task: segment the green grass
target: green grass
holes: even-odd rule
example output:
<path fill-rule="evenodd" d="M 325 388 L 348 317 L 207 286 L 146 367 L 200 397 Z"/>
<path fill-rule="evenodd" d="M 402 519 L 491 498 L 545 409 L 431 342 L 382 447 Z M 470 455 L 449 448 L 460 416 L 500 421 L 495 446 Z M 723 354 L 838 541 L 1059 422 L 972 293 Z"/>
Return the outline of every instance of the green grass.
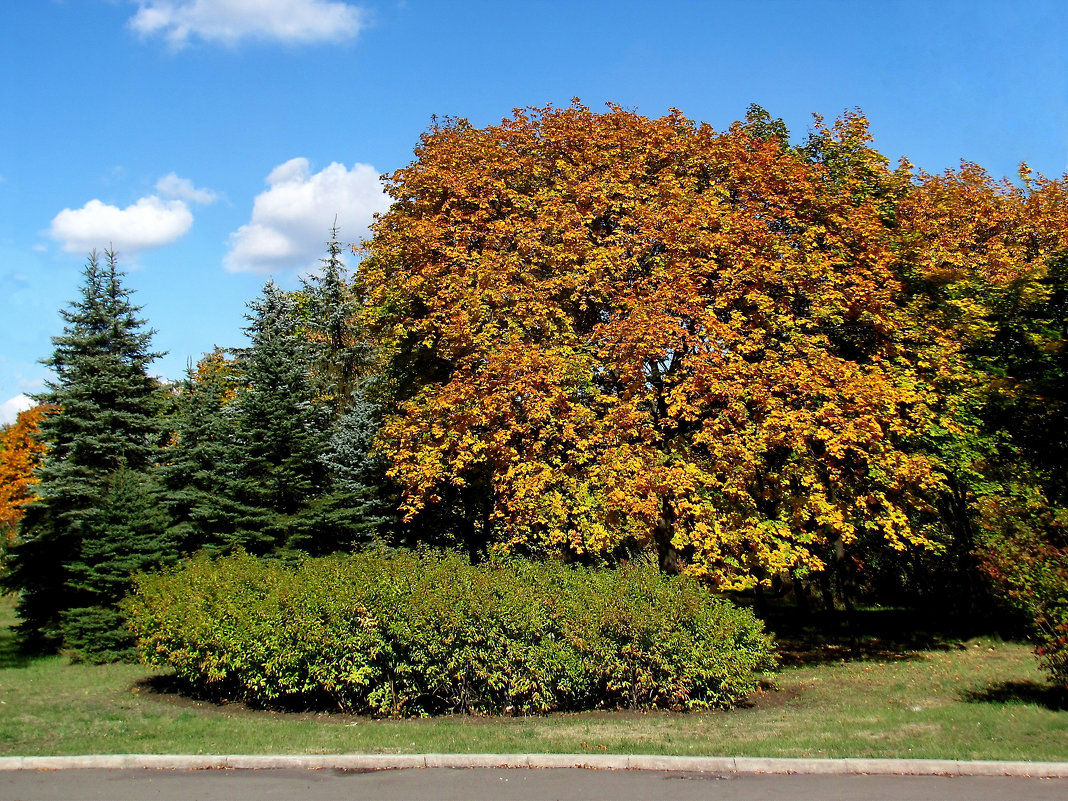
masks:
<path fill-rule="evenodd" d="M 913 652 L 868 649 L 876 659 L 820 661 L 809 653 L 801 666 L 789 667 L 769 678 L 772 687 L 752 697 L 750 706 L 727 712 L 681 714 L 609 712 L 501 719 L 452 717 L 420 720 L 375 720 L 342 715 L 274 713 L 192 700 L 157 689 L 167 684 L 138 665 L 71 665 L 63 657 L 26 658 L 19 655 L 7 627 L 15 621 L 11 599 L 0 599 L 0 754 L 163 753 L 525 752 L 832 757 L 895 757 L 969 759 L 1068 760 L 1068 703 L 1044 682 L 1027 645 L 984 638 Z"/>

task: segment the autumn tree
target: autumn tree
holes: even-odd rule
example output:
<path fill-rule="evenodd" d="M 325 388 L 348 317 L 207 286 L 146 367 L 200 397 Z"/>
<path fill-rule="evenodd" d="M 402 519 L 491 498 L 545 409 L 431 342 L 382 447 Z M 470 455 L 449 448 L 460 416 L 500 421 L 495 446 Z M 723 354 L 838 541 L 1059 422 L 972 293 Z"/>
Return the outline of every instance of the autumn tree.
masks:
<path fill-rule="evenodd" d="M 897 187 L 902 180 L 873 149 L 859 113 L 818 129 L 815 156 L 784 146 L 778 127 L 759 115 L 720 134 L 675 112 L 653 121 L 615 106 L 602 115 L 576 104 L 521 112 L 483 130 L 449 119 L 424 134 L 414 162 L 389 180 L 393 206 L 379 220 L 359 275 L 370 324 L 385 344 L 384 373 L 392 377 L 397 413 L 387 417 L 381 437 L 410 518 L 447 502 L 462 522 L 457 535 L 473 553 L 487 546 L 596 559 L 649 546 L 664 568 L 704 574 L 725 587 L 740 587 L 782 572 L 820 571 L 832 543 L 847 545 L 864 535 L 893 550 L 928 543 L 927 521 L 941 480 L 924 439 L 941 421 L 936 397 L 917 374 L 920 355 L 900 333 L 907 327 L 889 197 L 871 186 Z M 851 165 L 827 156 L 852 151 Z"/>
<path fill-rule="evenodd" d="M 38 473 L 37 499 L 27 506 L 5 587 L 19 592 L 20 631 L 26 646 L 47 648 L 64 644 L 93 649 L 95 642 L 110 650 L 124 637 L 116 606 L 134 569 L 151 568 L 173 553 L 153 515 L 141 516 L 158 506 L 153 469 L 159 445 L 161 397 L 159 385 L 146 371 L 158 354 L 151 350 L 152 331 L 147 329 L 126 289 L 113 252 L 105 251 L 102 261 L 94 251 L 86 264 L 80 298 L 60 312 L 65 323 L 62 335 L 53 338 L 54 352 L 44 363 L 53 373 L 38 401 L 56 408 L 40 421 L 40 437 L 48 455 Z"/>
<path fill-rule="evenodd" d="M 1039 195 L 1059 195 L 1057 226 L 1042 225 L 1043 237 L 1032 239 L 1031 269 L 1021 270 L 999 296 L 992 313 L 993 335 L 975 349 L 977 359 L 988 364 L 987 375 L 992 377 L 981 412 L 985 435 L 996 445 L 980 469 L 985 481 L 973 489 L 977 496 L 978 560 L 998 591 L 1029 618 L 1036 630 L 1039 661 L 1056 683 L 1068 689 L 1068 482 L 1064 471 L 1068 459 L 1068 238 L 1068 181 L 1046 182 L 1036 190 Z M 1026 205 L 1036 205 L 1030 191 Z"/>
<path fill-rule="evenodd" d="M 44 405 L 37 405 L 18 414 L 15 422 L 0 429 L 0 572 L 3 572 L 7 553 L 15 543 L 19 524 L 25 513 L 24 507 L 37 498 L 33 488 L 37 481 L 36 470 L 40 467 L 46 447 L 39 437 L 39 426 L 42 418 L 51 409 Z"/>
<path fill-rule="evenodd" d="M 1030 615 L 1040 635 L 1044 663 L 1061 683 L 1068 681 L 1068 539 L 1068 491 L 1064 469 L 1068 453 L 1068 179 L 1053 180 L 1034 175 L 1024 166 L 1018 182 L 994 179 L 976 165 L 967 163 L 940 175 L 923 175 L 902 209 L 904 255 L 912 270 L 915 301 L 928 338 L 952 337 L 961 343 L 963 360 L 949 376 L 942 364 L 942 393 L 962 423 L 956 431 L 943 431 L 939 445 L 947 475 L 946 518 L 962 556 L 977 561 L 992 580 L 994 591 Z"/>

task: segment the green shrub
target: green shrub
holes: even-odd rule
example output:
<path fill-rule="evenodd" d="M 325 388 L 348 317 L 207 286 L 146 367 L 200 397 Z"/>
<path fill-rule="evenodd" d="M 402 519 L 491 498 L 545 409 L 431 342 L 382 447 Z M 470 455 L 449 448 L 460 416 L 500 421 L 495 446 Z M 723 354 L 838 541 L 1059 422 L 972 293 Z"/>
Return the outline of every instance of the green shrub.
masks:
<path fill-rule="evenodd" d="M 419 555 L 404 552 L 310 558 L 292 567 L 239 554 L 212 561 L 203 556 L 160 574 L 139 576 L 123 608 L 146 664 L 172 667 L 179 678 L 202 692 L 269 706 L 326 706 L 375 715 L 415 715 L 448 712 L 527 713 L 614 707 L 690 709 L 732 705 L 756 686 L 756 674 L 774 666 L 770 640 L 752 614 L 710 594 L 693 581 L 663 576 L 650 566 L 630 566 L 612 572 L 517 560 L 473 567 L 457 554 Z"/>
<path fill-rule="evenodd" d="M 1041 666 L 1055 684 L 1068 689 L 1068 509 L 1037 503 L 1027 497 L 1002 496 L 983 499 L 987 525 L 979 552 L 980 565 L 1001 597 L 1031 620 L 1038 643 L 1035 650 Z"/>

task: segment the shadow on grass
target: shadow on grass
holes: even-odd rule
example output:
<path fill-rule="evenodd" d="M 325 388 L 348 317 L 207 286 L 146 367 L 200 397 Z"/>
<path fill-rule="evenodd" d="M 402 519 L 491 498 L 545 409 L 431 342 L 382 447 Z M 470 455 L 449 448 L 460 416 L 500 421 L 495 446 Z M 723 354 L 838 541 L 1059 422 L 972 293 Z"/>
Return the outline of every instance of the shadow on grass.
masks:
<path fill-rule="evenodd" d="M 189 704 L 206 704 L 222 707 L 240 703 L 233 700 L 236 695 L 221 687 L 204 687 L 185 681 L 170 673 L 149 676 L 136 681 L 134 686 L 140 691 L 150 694 Z"/>
<path fill-rule="evenodd" d="M 172 674 L 160 674 L 139 679 L 131 685 L 134 691 L 172 706 L 191 710 L 204 707 L 225 711 L 228 716 L 275 716 L 282 714 L 291 720 L 341 724 L 374 720 L 397 720 L 342 709 L 321 696 L 306 703 L 281 703 L 271 706 L 262 706 L 211 692 L 181 680 Z M 515 715 L 506 714 L 468 714 L 442 709 L 430 716 L 398 718 L 410 722 L 431 722 L 446 719 L 473 726 L 491 725 L 515 718 L 558 718 L 581 714 L 583 721 L 644 720 L 659 716 L 669 720 L 681 715 L 727 715 L 747 711 L 761 711 L 781 709 L 801 699 L 796 688 L 784 688 L 771 681 L 761 681 L 754 691 L 730 708 L 719 708 L 698 712 L 682 712 L 664 709 L 611 709 L 561 710 L 545 714 Z"/>
<path fill-rule="evenodd" d="M 766 611 L 764 618 L 767 629 L 774 634 L 783 666 L 814 665 L 848 661 L 890 661 L 916 659 L 923 651 L 960 649 L 965 640 L 994 633 L 987 627 L 977 626 L 975 619 L 932 614 L 909 609 L 887 608 L 857 610 L 851 615 L 838 611 L 821 611 L 805 614 L 790 606 L 773 606 Z"/>
<path fill-rule="evenodd" d="M 352 714 L 326 693 L 317 694 L 311 693 L 294 698 L 283 698 L 272 704 L 264 705 L 242 699 L 240 687 L 220 685 L 203 686 L 183 680 L 171 673 L 150 676 L 137 680 L 133 685 L 137 691 L 178 706 L 193 707 L 209 706 L 227 710 L 231 714 L 287 713 L 298 719 L 316 719 L 325 714 L 336 720 L 347 719 L 357 720 L 362 718 Z"/>
<path fill-rule="evenodd" d="M 14 627 L 19 623 L 15 613 L 16 598 L 12 595 L 0 594 L 0 669 L 23 668 L 35 661 L 36 656 L 21 649 Z"/>
<path fill-rule="evenodd" d="M 961 696 L 962 700 L 971 703 L 1016 704 L 1036 705 L 1051 711 L 1068 711 L 1068 692 L 1065 688 L 1029 681 L 1004 681 L 993 683 L 983 689 L 966 691 Z"/>
<path fill-rule="evenodd" d="M 3 627 L 0 631 L 0 669 L 25 668 L 35 661 L 35 656 L 20 649 L 14 631 L 8 627 Z"/>

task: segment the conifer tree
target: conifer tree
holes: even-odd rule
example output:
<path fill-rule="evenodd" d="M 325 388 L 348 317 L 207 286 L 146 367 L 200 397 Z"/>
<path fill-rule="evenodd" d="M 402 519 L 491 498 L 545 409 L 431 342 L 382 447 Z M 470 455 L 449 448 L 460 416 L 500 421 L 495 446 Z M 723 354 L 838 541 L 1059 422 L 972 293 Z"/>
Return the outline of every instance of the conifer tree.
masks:
<path fill-rule="evenodd" d="M 348 411 L 334 423 L 320 459 L 328 478 L 322 495 L 311 503 L 304 515 L 305 526 L 291 536 L 290 545 L 312 553 L 324 553 L 341 550 L 351 551 L 365 544 L 383 539 L 390 524 L 396 522 L 386 491 L 387 484 L 384 461 L 372 455 L 373 440 L 380 424 L 380 416 L 376 405 L 357 392 L 353 397 Z"/>
<path fill-rule="evenodd" d="M 351 275 L 340 257 L 342 247 L 338 239 L 338 229 L 336 225 L 331 229 L 331 238 L 327 245 L 327 257 L 322 259 L 322 271 L 302 279 L 302 295 L 305 301 L 305 327 L 309 350 L 310 367 L 322 397 L 328 400 L 336 420 L 342 417 L 364 393 L 362 385 L 369 359 L 369 349 L 358 325 L 360 305 L 352 285 Z"/>
<path fill-rule="evenodd" d="M 236 498 L 235 441 L 231 402 L 240 379 L 237 363 L 217 347 L 190 369 L 177 394 L 173 441 L 163 469 L 166 490 L 165 502 L 174 525 L 173 534 L 182 553 L 190 553 L 203 549 L 224 550 L 233 544 L 242 508 Z"/>
<path fill-rule="evenodd" d="M 387 519 L 384 463 L 369 456 L 379 421 L 378 407 L 364 395 L 368 349 L 358 327 L 358 303 L 343 261 L 335 227 L 321 274 L 305 279 L 302 292 L 288 293 L 269 281 L 261 297 L 249 304 L 248 347 L 233 350 L 233 360 L 218 350 L 205 356 L 184 382 L 178 396 L 174 443 L 165 468 L 168 507 L 175 522 L 174 533 L 183 552 L 240 547 L 257 554 L 297 550 L 317 554 L 349 549 L 378 537 Z"/>
<path fill-rule="evenodd" d="M 97 511 L 98 517 L 93 536 L 82 541 L 80 558 L 70 566 L 70 585 L 84 600 L 85 605 L 68 609 L 61 614 L 63 644 L 81 658 L 99 662 L 131 657 L 133 643 L 117 607 L 128 591 L 131 575 L 175 561 L 175 543 L 168 534 L 169 520 L 162 502 L 162 490 L 155 471 L 138 471 L 121 468 L 108 476 Z"/>
<path fill-rule="evenodd" d="M 34 648 L 54 648 L 73 638 L 91 649 L 94 640 L 121 639 L 120 622 L 114 610 L 131 570 L 149 568 L 168 558 L 172 550 L 154 514 L 145 515 L 151 507 L 151 475 L 157 453 L 162 399 L 158 383 L 148 375 L 147 368 L 160 354 L 151 351 L 151 335 L 123 283 L 114 252 L 108 250 L 102 262 L 95 250 L 88 256 L 80 298 L 60 312 L 65 323 L 63 334 L 53 338 L 54 352 L 43 363 L 52 369 L 54 377 L 46 383 L 47 391 L 35 399 L 57 409 L 41 421 L 41 438 L 47 447 L 47 457 L 39 472 L 38 499 L 28 506 L 5 586 L 20 593 L 18 608 L 24 645 Z"/>
<path fill-rule="evenodd" d="M 300 529 L 300 513 L 322 489 L 325 472 L 319 458 L 324 449 L 330 411 L 318 399 L 309 371 L 310 354 L 307 342 L 299 330 L 294 299 L 270 280 L 265 286 L 261 297 L 250 303 L 249 325 L 245 330 L 251 345 L 236 352 L 243 379 L 233 402 L 233 430 L 234 496 L 239 505 L 235 543 L 253 552 L 267 552 L 287 544 L 291 534 Z"/>
<path fill-rule="evenodd" d="M 380 538 L 391 519 L 384 462 L 371 456 L 373 441 L 381 422 L 379 406 L 371 398 L 374 377 L 371 373 L 372 349 L 361 324 L 361 304 L 354 287 L 353 276 L 340 257 L 342 250 L 335 222 L 320 272 L 302 279 L 304 327 L 309 350 L 309 365 L 318 397 L 328 408 L 332 418 L 325 449 L 319 457 L 327 477 L 322 493 L 306 510 L 303 530 L 295 532 L 290 544 L 313 553 L 352 549 L 362 543 Z"/>

